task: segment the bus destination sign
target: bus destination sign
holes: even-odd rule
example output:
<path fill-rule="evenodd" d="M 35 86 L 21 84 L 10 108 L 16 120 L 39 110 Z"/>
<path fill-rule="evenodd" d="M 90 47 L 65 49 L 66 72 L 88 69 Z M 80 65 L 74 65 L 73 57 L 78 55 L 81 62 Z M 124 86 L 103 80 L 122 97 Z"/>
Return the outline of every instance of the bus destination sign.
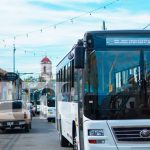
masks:
<path fill-rule="evenodd" d="M 109 46 L 150 46 L 150 38 L 132 38 L 122 37 L 121 38 L 117 37 L 119 38 L 115 37 L 108 38 L 110 37 L 106 38 L 106 45 Z"/>

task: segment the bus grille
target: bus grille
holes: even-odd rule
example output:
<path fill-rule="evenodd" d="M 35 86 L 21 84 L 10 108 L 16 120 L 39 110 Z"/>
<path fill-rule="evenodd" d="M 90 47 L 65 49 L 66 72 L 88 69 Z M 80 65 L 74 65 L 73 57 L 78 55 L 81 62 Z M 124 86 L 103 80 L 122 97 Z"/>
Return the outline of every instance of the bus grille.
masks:
<path fill-rule="evenodd" d="M 150 127 L 113 127 L 112 130 L 113 128 L 113 132 L 118 142 L 127 142 L 125 141 L 130 142 L 150 142 Z"/>

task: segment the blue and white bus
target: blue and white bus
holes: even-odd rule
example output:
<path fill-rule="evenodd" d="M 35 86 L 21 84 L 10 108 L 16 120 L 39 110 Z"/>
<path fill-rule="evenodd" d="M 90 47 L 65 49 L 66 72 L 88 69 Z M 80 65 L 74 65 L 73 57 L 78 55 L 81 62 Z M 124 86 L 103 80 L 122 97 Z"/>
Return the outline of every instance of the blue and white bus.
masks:
<path fill-rule="evenodd" d="M 69 143 L 73 145 L 74 150 L 131 150 L 146 150 L 150 149 L 150 30 L 137 30 L 122 30 L 118 31 L 88 31 L 84 36 L 60 62 L 57 66 L 56 102 L 57 106 L 57 126 L 60 136 L 60 144 L 64 147 L 69 145 Z"/>

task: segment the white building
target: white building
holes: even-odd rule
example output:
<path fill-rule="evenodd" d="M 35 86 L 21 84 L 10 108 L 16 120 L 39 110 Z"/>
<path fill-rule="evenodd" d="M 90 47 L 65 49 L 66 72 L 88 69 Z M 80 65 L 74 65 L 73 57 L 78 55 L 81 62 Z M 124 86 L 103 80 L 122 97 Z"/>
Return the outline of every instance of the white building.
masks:
<path fill-rule="evenodd" d="M 52 75 L 52 63 L 48 57 L 46 55 L 41 61 L 41 76 L 44 80 L 48 81 L 52 79 L 53 78 Z"/>

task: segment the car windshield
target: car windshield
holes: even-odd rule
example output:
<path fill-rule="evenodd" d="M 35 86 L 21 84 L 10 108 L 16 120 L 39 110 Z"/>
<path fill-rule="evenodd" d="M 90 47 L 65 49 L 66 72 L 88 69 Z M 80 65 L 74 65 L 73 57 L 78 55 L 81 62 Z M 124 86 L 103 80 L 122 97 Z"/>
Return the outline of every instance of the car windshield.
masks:
<path fill-rule="evenodd" d="M 150 118 L 150 61 L 149 63 L 150 57 L 150 52 L 148 51 L 135 50 L 133 51 L 95 51 L 91 53 L 90 58 L 90 64 L 89 83 L 88 88 L 86 88 L 86 92 L 85 101 L 91 97 L 94 101 L 93 106 L 89 106 L 85 107 L 85 112 L 86 116 L 90 116 L 91 119 L 131 119 L 139 119 Z M 93 115 L 91 111 L 93 111 Z"/>

